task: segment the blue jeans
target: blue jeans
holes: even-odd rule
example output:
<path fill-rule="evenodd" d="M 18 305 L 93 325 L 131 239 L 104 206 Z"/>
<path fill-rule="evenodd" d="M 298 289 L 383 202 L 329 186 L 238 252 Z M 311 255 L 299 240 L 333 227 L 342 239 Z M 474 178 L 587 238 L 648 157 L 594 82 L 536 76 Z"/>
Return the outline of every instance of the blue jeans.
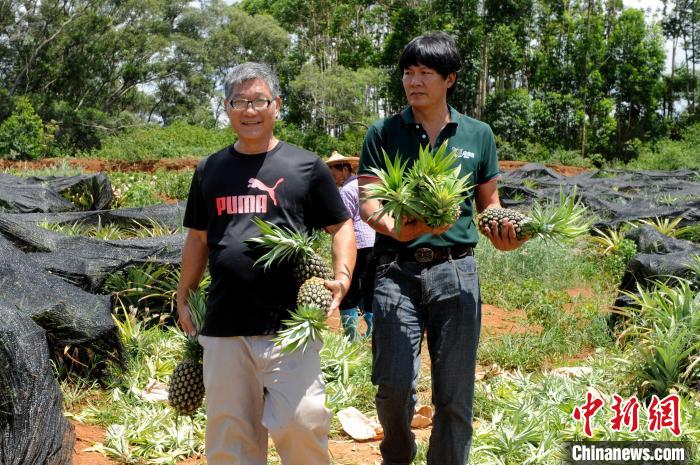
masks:
<path fill-rule="evenodd" d="M 472 404 L 474 391 L 476 356 L 480 333 L 481 309 L 478 277 L 474 257 L 468 257 L 427 264 L 412 262 L 393 262 L 378 266 L 373 306 L 374 318 L 372 382 L 378 386 L 376 405 L 379 419 L 384 431 L 384 438 L 380 446 L 384 465 L 410 464 L 416 453 L 415 438 L 410 426 L 415 407 L 422 338 L 425 330 L 431 360 L 432 382 L 432 399 L 435 409 L 427 459 L 429 465 L 463 465 L 467 463 L 472 436 Z"/>

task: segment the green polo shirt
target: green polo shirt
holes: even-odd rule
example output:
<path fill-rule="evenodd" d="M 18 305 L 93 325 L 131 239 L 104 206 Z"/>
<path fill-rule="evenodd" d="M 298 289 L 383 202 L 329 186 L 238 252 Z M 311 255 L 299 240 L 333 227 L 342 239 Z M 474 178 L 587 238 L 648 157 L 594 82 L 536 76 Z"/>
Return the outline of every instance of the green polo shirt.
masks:
<path fill-rule="evenodd" d="M 449 107 L 451 121 L 440 132 L 435 145 L 439 147 L 444 141 L 448 140 L 448 150 L 456 149 L 459 151 L 462 176 L 471 173 L 469 184 L 474 185 L 486 183 L 496 178 L 499 173 L 495 141 L 492 130 L 487 124 L 461 114 L 453 108 Z M 410 105 L 399 114 L 375 122 L 368 130 L 363 144 L 358 173 L 360 177 L 375 177 L 370 168 L 385 168 L 384 158 L 382 149 L 391 157 L 400 154 L 403 159 L 409 158 L 409 168 L 418 155 L 420 146 L 429 144 L 429 138 L 422 126 L 414 120 Z M 444 247 L 459 245 L 476 245 L 479 234 L 473 221 L 472 200 L 476 189 L 471 189 L 467 200 L 461 204 L 461 216 L 452 228 L 440 236 L 427 234 L 409 242 L 400 242 L 386 235 L 378 234 L 375 243 L 375 254 L 381 254 L 394 252 L 400 249 L 418 247 L 426 245 Z"/>

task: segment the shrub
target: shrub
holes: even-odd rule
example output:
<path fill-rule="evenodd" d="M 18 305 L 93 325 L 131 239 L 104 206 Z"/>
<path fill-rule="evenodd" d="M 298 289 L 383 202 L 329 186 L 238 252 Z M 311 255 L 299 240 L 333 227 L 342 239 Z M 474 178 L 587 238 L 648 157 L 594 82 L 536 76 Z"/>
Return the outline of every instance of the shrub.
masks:
<path fill-rule="evenodd" d="M 637 159 L 630 162 L 626 167 L 631 168 L 657 170 L 700 169 L 700 156 L 698 156 L 698 147 L 700 144 L 700 123 L 690 126 L 686 128 L 681 132 L 682 140 L 663 139 L 655 142 L 645 144 L 639 147 L 639 155 Z"/>
<path fill-rule="evenodd" d="M 491 95 L 484 110 L 484 121 L 490 125 L 495 133 L 508 142 L 517 145 L 528 139 L 530 135 L 531 107 L 531 100 L 526 90 L 522 89 L 510 90 L 511 89 L 498 91 Z"/>
<path fill-rule="evenodd" d="M 90 155 L 98 158 L 117 159 L 131 161 L 136 161 L 166 158 L 189 157 L 202 157 L 215 152 L 235 142 L 236 138 L 235 134 L 230 128 L 222 129 L 212 129 L 200 126 L 191 125 L 183 121 L 177 121 L 169 126 L 164 127 L 153 125 L 130 130 L 114 136 L 104 138 L 101 149 L 93 151 Z"/>
<path fill-rule="evenodd" d="M 50 152 L 53 141 L 54 126 L 45 127 L 42 120 L 36 113 L 29 100 L 25 97 L 21 97 L 16 100 L 14 112 L 0 125 L 0 158 L 13 159 L 38 159 Z"/>

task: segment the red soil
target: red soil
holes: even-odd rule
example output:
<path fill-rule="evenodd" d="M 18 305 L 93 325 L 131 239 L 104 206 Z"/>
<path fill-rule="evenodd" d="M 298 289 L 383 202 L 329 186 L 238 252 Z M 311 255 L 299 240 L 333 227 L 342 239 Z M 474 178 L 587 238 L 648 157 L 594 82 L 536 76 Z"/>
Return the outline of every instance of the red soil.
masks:
<path fill-rule="evenodd" d="M 199 158 L 168 158 L 130 162 L 119 160 L 109 160 L 82 158 L 46 158 L 41 160 L 29 161 L 22 161 L 0 160 L 0 169 L 13 168 L 24 170 L 35 170 L 60 166 L 64 163 L 73 168 L 81 168 L 86 172 L 112 171 L 125 172 L 147 172 L 151 173 L 160 170 L 168 171 L 189 170 L 196 168 Z M 584 168 L 552 164 L 546 164 L 547 167 L 567 176 L 573 176 L 588 170 Z M 500 161 L 499 165 L 501 169 L 508 171 L 518 168 L 528 163 L 523 161 Z"/>

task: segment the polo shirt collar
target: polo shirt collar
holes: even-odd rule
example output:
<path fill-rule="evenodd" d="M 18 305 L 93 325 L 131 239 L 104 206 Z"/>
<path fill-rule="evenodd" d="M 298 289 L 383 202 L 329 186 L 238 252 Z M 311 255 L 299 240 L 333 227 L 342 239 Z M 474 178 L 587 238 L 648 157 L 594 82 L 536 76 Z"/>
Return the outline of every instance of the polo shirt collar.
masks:
<path fill-rule="evenodd" d="M 401 117 L 404 125 L 416 125 L 411 106 L 409 104 L 401 113 Z M 455 124 L 456 125 L 459 117 L 459 113 L 450 105 L 448 105 L 450 116 L 450 123 L 447 124 L 446 127 L 450 125 Z"/>

